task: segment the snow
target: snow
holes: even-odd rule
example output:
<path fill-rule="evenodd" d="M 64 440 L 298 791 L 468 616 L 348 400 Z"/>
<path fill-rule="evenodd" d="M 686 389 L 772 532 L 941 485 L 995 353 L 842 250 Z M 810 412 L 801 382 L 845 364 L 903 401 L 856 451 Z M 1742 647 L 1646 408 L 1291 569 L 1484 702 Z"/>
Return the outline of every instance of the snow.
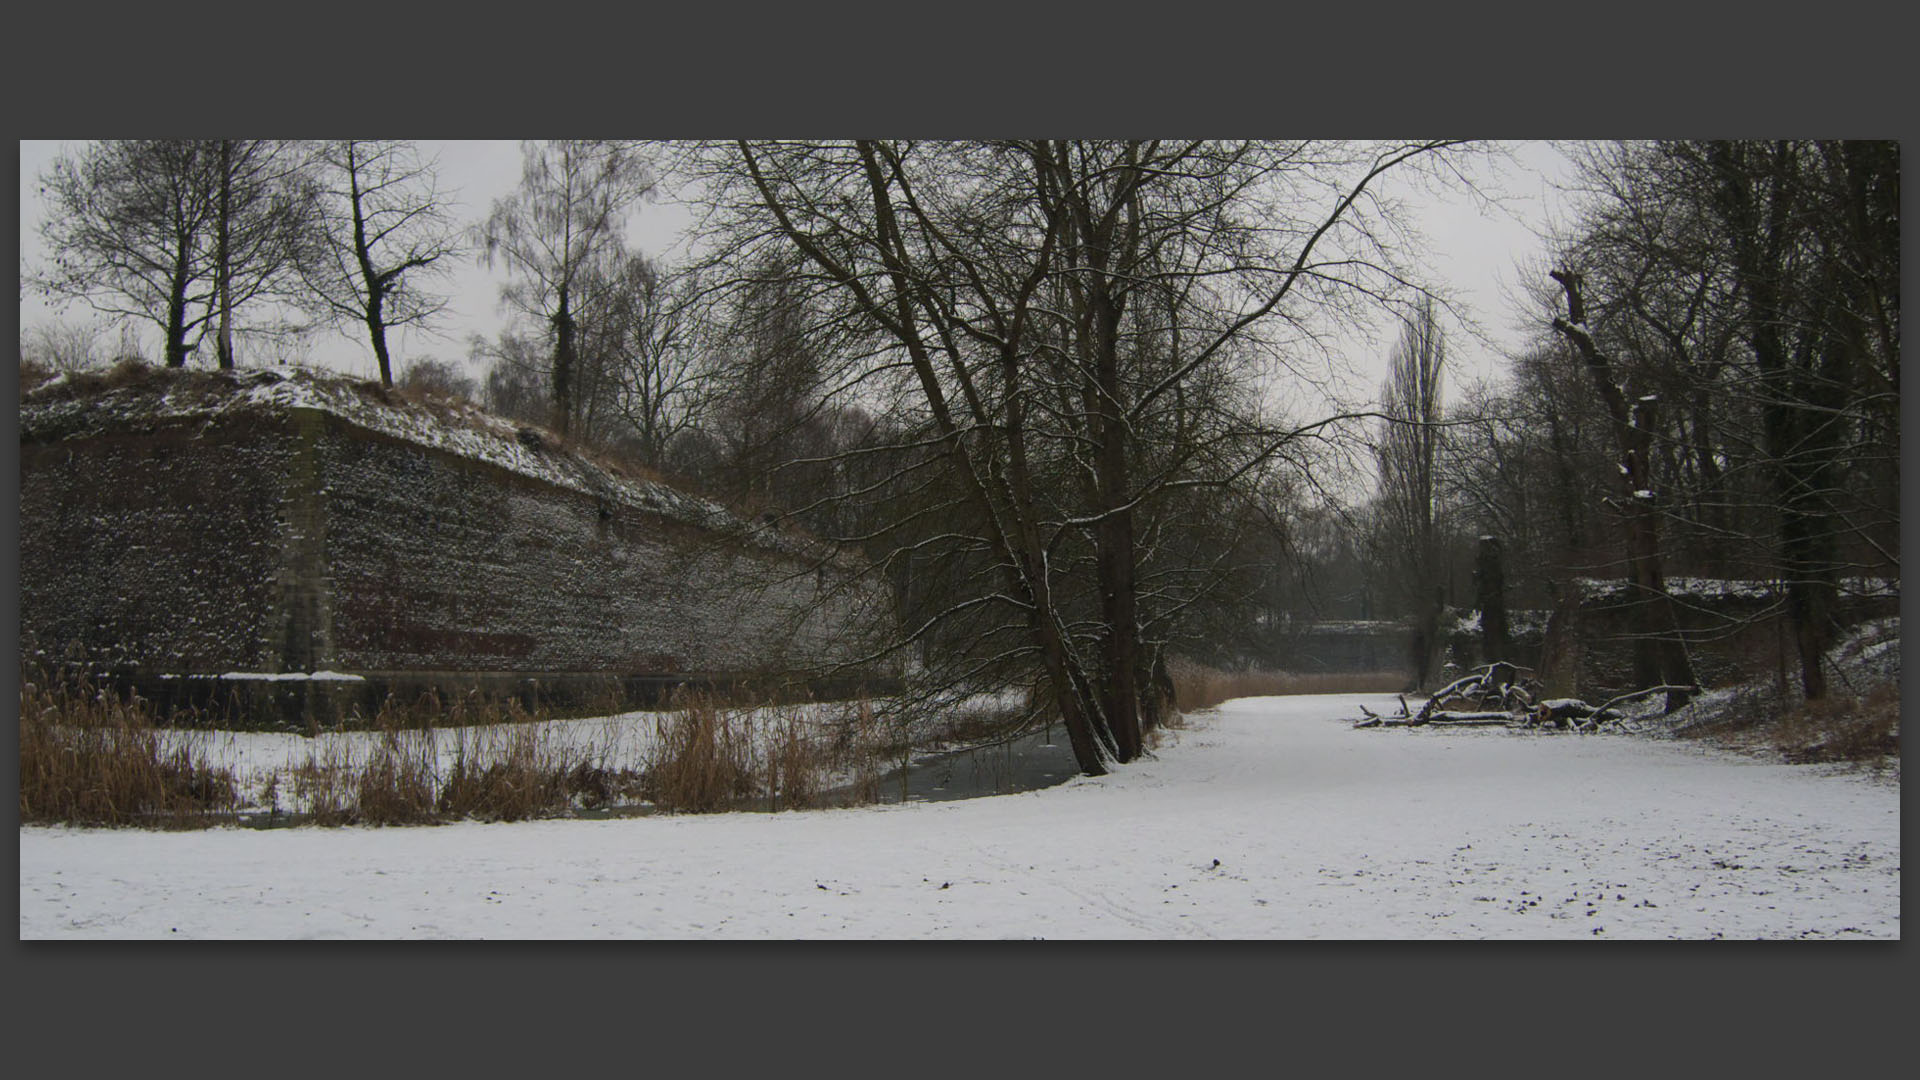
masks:
<path fill-rule="evenodd" d="M 1020 795 L 844 810 L 389 828 L 154 831 L 27 827 L 20 829 L 21 938 L 966 938 L 1899 938 L 1900 888 L 1898 784 L 1814 766 L 1783 765 L 1634 735 L 1543 735 L 1508 731 L 1352 730 L 1359 706 L 1394 708 L 1391 694 L 1242 699 L 1203 714 L 1153 757 L 1110 774 Z"/>
<path fill-rule="evenodd" d="M 1676 576 L 1666 578 L 1664 582 L 1669 595 L 1704 600 L 1728 599 L 1767 600 L 1778 596 L 1778 587 L 1773 581 Z M 1836 584 L 1841 594 L 1862 597 L 1891 597 L 1899 595 L 1898 580 L 1854 577 L 1840 579 Z M 1632 591 L 1634 585 L 1627 579 L 1582 578 L 1574 578 L 1574 585 L 1587 600 L 1618 598 Z"/>
<path fill-rule="evenodd" d="M 365 682 L 364 676 L 354 674 L 329 671 L 274 673 L 231 671 L 220 674 L 217 678 L 233 680 L 290 681 L 342 681 Z"/>

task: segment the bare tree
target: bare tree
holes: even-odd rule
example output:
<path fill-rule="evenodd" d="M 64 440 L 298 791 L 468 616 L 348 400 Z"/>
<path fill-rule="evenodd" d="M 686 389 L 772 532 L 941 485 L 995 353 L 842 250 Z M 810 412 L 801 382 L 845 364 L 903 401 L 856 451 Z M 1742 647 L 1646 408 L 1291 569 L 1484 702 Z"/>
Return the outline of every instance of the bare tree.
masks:
<path fill-rule="evenodd" d="M 1625 515 L 1627 527 L 1627 567 L 1634 590 L 1637 627 L 1636 676 L 1642 686 L 1691 686 L 1697 682 L 1671 597 L 1664 583 L 1657 486 L 1653 476 L 1653 441 L 1659 402 L 1657 395 L 1630 396 L 1611 357 L 1597 345 L 1587 328 L 1587 316 L 1580 275 L 1557 269 L 1550 274 L 1565 290 L 1568 316 L 1554 319 L 1553 327 L 1577 347 L 1611 421 L 1618 453 L 1618 503 Z M 1667 694 L 1668 711 L 1685 704 L 1688 696 L 1683 690 Z"/>
<path fill-rule="evenodd" d="M 428 324 L 445 307 L 445 296 L 421 287 L 422 281 L 447 271 L 447 262 L 460 251 L 460 237 L 448 214 L 447 197 L 438 189 L 433 163 L 421 162 L 411 142 L 372 140 L 342 140 L 320 144 L 313 154 L 325 202 L 319 245 L 303 269 L 306 282 L 329 316 L 363 328 L 377 361 L 383 385 L 394 386 L 394 375 L 387 337 L 390 328 Z"/>
<path fill-rule="evenodd" d="M 825 492 L 795 492 L 795 459 L 816 457 L 822 450 L 806 429 L 819 410 L 830 350 L 810 284 L 791 259 L 763 258 L 740 274 L 709 311 L 708 320 L 716 324 L 709 338 L 721 391 L 706 421 L 706 429 L 717 438 L 721 453 L 712 470 L 712 482 L 725 496 L 757 505 L 772 504 L 775 487 L 801 497 L 780 500 L 794 506 L 811 504 Z"/>
<path fill-rule="evenodd" d="M 198 346 L 214 307 L 214 254 L 211 239 L 217 215 L 217 148 L 207 142 L 183 140 L 98 141 L 75 154 L 61 156 L 39 182 L 49 211 L 41 229 L 53 264 L 27 279 L 50 297 L 82 300 L 104 314 L 150 321 L 161 330 L 166 365 L 180 367 Z"/>
<path fill-rule="evenodd" d="M 505 329 L 496 340 L 489 341 L 475 334 L 469 340 L 469 361 L 486 371 L 481 397 L 487 408 L 497 415 L 528 423 L 544 423 L 551 415 L 551 395 L 545 368 L 550 359 L 541 342 Z"/>
<path fill-rule="evenodd" d="M 875 527 L 893 546 L 888 562 L 943 556 L 965 586 L 944 609 L 909 628 L 916 642 L 956 619 L 980 625 L 971 671 L 1038 670 L 1044 697 L 1063 720 L 1082 770 L 1095 775 L 1139 755 L 1164 636 L 1206 587 L 1178 588 L 1171 558 L 1181 498 L 1250 481 L 1325 423 L 1275 423 L 1236 407 L 1230 389 L 1258 356 L 1275 354 L 1274 328 L 1296 325 L 1315 307 L 1387 291 L 1398 280 L 1368 223 L 1365 194 L 1384 172 L 1442 149 L 1445 142 L 1363 147 L 1194 142 L 1037 142 L 927 143 L 863 141 L 710 146 L 698 163 L 728 224 L 725 251 L 748 257 L 773 244 L 799 254 L 848 324 L 865 326 L 871 346 L 826 381 L 891 403 L 907 441 L 894 447 L 899 465 L 879 488 L 916 492 L 912 513 Z"/>
<path fill-rule="evenodd" d="M 237 311 L 262 299 L 272 311 L 294 295 L 298 277 L 295 271 L 312 209 L 290 143 L 262 140 L 143 140 L 96 142 L 76 156 L 59 158 L 41 184 L 51 212 L 41 228 L 54 265 L 29 279 L 49 295 L 84 300 L 103 313 L 152 321 L 163 333 L 166 364 L 182 367 L 210 328 L 215 333 L 219 365 L 233 367 Z M 269 334 L 296 332 L 300 327 L 282 320 L 259 323 L 244 329 Z"/>
<path fill-rule="evenodd" d="M 1898 520 L 1891 492 L 1863 507 L 1847 486 L 1849 463 L 1897 452 L 1898 354 L 1898 150 L 1892 144 L 1836 141 L 1811 144 L 1779 140 L 1765 143 L 1725 141 L 1678 149 L 1698 170 L 1729 247 L 1741 326 L 1756 368 L 1763 445 L 1779 510 L 1777 541 L 1789 619 L 1799 655 L 1804 696 L 1814 701 L 1827 693 L 1822 659 L 1833 638 L 1833 616 L 1843 536 L 1864 542 L 1881 564 L 1897 567 L 1897 556 L 1884 531 L 1863 527 L 1861 510 Z M 1870 455 L 1849 455 L 1847 445 L 1863 432 L 1880 436 Z M 1897 489 L 1897 469 L 1881 483 Z"/>
<path fill-rule="evenodd" d="M 284 140 L 214 140 L 211 152 L 217 167 L 214 174 L 213 269 L 217 313 L 216 346 L 218 365 L 225 370 L 234 367 L 235 311 L 259 298 L 298 303 L 299 268 L 317 221 L 318 206 L 312 190 L 307 186 L 298 145 Z M 260 329 L 276 334 L 297 332 L 305 328 L 284 322 Z"/>
<path fill-rule="evenodd" d="M 628 263 L 621 310 L 613 321 L 619 331 L 616 373 L 619 412 L 627 423 L 640 458 L 653 468 L 664 468 L 674 440 L 703 421 L 711 407 L 716 379 L 695 306 L 703 286 L 696 275 L 673 275 L 638 256 Z"/>
<path fill-rule="evenodd" d="M 1379 520 L 1384 557 L 1391 569 L 1390 582 L 1396 601 L 1416 619 L 1415 652 L 1416 684 L 1426 684 L 1438 642 L 1442 579 L 1440 540 L 1435 515 L 1438 492 L 1437 470 L 1442 432 L 1442 386 L 1446 357 L 1445 338 L 1431 298 L 1422 298 L 1404 329 L 1390 358 L 1388 378 L 1382 389 L 1384 419 L 1376 454 L 1379 471 Z"/>
<path fill-rule="evenodd" d="M 618 261 L 627 213 L 653 185 L 650 166 L 631 142 L 595 140 L 554 140 L 523 143 L 523 178 L 516 192 L 495 202 L 489 216 L 476 230 L 484 262 L 491 267 L 498 259 L 517 279 L 502 289 L 502 297 L 509 306 L 544 323 L 551 336 L 551 378 L 554 427 L 565 436 L 575 421 L 578 404 L 575 392 L 580 290 L 592 267 Z"/>
<path fill-rule="evenodd" d="M 1589 198 L 1558 274 L 1567 315 L 1556 322 L 1606 406 L 1618 477 L 1607 480 L 1629 540 L 1629 575 L 1646 590 L 1648 558 L 1718 574 L 1734 569 L 1778 582 L 1778 613 L 1791 633 L 1808 700 L 1826 692 L 1821 658 L 1832 638 L 1843 574 L 1898 574 L 1898 371 L 1897 148 L 1884 142 L 1784 141 L 1608 143 L 1582 162 Z M 1643 654 L 1641 678 L 1653 678 L 1658 661 Z M 1649 632 L 1678 639 L 1663 616 Z"/>

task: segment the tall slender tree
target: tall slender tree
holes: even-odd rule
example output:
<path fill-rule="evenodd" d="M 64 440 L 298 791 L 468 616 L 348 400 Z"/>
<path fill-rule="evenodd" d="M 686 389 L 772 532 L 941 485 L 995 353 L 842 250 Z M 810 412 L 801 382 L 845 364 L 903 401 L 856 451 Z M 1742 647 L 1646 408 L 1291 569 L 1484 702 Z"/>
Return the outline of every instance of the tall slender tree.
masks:
<path fill-rule="evenodd" d="M 1406 323 L 1389 361 L 1389 373 L 1382 390 L 1384 420 L 1375 456 L 1378 467 L 1381 540 L 1396 601 L 1416 619 L 1415 656 L 1416 684 L 1426 684 L 1438 642 L 1440 606 L 1435 593 L 1442 588 L 1441 549 L 1435 514 L 1438 490 L 1437 471 L 1442 432 L 1442 386 L 1447 353 L 1444 334 L 1431 299 L 1423 297 Z"/>
<path fill-rule="evenodd" d="M 318 204 L 307 180 L 299 145 L 285 140 L 213 140 L 211 152 L 216 163 L 213 267 L 215 292 L 217 365 L 226 370 L 235 367 L 235 312 L 259 298 L 298 305 L 299 270 L 318 221 Z M 295 332 L 303 328 L 284 321 L 267 329 L 277 333 Z"/>

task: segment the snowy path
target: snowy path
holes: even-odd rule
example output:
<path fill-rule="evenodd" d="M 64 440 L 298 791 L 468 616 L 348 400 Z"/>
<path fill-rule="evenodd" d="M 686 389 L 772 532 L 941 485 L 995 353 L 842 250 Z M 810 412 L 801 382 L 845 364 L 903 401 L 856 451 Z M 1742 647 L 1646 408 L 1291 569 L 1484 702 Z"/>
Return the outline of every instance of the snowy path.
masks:
<path fill-rule="evenodd" d="M 1151 760 L 1109 776 L 1031 793 L 967 801 L 814 812 L 382 829 L 217 830 L 195 833 L 21 828 L 20 937 L 483 938 L 1696 938 L 1899 937 L 1899 791 L 1894 785 L 1623 737 L 1526 736 L 1502 731 L 1352 731 L 1344 720 L 1379 694 L 1232 701 Z"/>

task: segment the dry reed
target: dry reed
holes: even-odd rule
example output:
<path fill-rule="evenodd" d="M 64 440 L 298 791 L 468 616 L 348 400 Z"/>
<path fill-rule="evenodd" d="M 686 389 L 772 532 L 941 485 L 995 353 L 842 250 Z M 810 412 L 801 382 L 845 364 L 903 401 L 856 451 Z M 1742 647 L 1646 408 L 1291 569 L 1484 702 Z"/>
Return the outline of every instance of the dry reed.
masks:
<path fill-rule="evenodd" d="M 19 726 L 19 809 L 22 822 L 183 827 L 235 820 L 237 797 L 232 772 L 212 765 L 201 742 L 187 733 L 158 730 L 149 704 L 134 695 L 122 696 L 81 676 L 22 671 Z"/>
<path fill-rule="evenodd" d="M 1269 670 L 1225 671 L 1184 659 L 1177 659 L 1168 665 L 1175 692 L 1175 707 L 1182 712 L 1190 712 L 1215 706 L 1228 700 L 1245 697 L 1345 693 L 1390 692 L 1404 689 L 1408 674 L 1403 671 L 1381 671 L 1338 673 L 1297 673 Z"/>
<path fill-rule="evenodd" d="M 673 812 L 710 812 L 724 809 L 755 793 L 751 720 L 719 708 L 709 695 L 693 694 L 682 697 L 680 710 L 662 715 L 655 720 L 655 739 L 644 770 L 646 798 L 658 808 Z"/>

